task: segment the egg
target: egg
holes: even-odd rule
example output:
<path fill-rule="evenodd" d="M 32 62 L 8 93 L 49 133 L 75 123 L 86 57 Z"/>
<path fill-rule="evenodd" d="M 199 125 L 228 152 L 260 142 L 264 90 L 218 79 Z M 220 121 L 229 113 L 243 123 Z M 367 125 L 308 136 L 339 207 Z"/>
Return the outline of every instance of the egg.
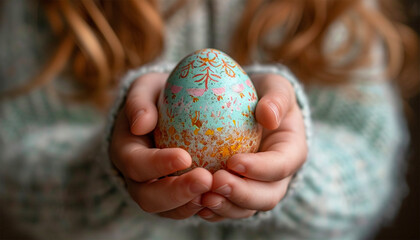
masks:
<path fill-rule="evenodd" d="M 236 153 L 252 153 L 257 151 L 261 140 L 261 128 L 256 121 L 254 113 L 258 100 L 256 91 L 249 77 L 237 62 L 226 54 L 216 49 L 201 49 L 187 56 L 179 62 L 169 76 L 165 87 L 160 95 L 157 106 L 159 114 L 158 123 L 154 133 L 156 148 L 183 148 L 191 155 L 193 161 L 190 168 L 176 173 L 180 174 L 196 167 L 203 167 L 213 173 L 218 170 L 226 168 L 226 161 Z"/>

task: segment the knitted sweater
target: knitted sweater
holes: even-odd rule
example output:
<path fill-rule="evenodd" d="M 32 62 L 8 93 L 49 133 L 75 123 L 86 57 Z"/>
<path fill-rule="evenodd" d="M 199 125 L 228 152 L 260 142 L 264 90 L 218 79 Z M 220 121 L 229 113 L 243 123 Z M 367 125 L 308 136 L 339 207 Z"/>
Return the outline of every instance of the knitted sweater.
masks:
<path fill-rule="evenodd" d="M 54 83 L 25 95 L 0 102 L 0 211 L 5 213 L 18 231 L 26 232 L 34 239 L 278 239 L 357 239 L 369 237 L 386 218 L 390 218 L 398 207 L 406 186 L 401 179 L 404 151 L 407 144 L 406 127 L 402 117 L 400 100 L 393 87 L 383 74 L 382 50 L 379 44 L 371 53 L 374 60 L 371 66 L 355 70 L 351 82 L 338 86 L 305 86 L 306 94 L 294 76 L 285 68 L 279 65 L 270 66 L 258 63 L 245 69 L 250 73 L 273 73 L 282 75 L 289 79 L 293 85 L 304 117 L 310 148 L 306 164 L 298 171 L 285 198 L 272 211 L 262 212 L 246 220 L 232 220 L 219 223 L 208 223 L 197 217 L 178 221 L 166 219 L 142 211 L 131 199 L 112 168 L 106 150 L 113 117 L 121 104 L 130 85 L 138 76 L 150 72 L 169 72 L 173 65 L 162 62 L 176 62 L 187 54 L 201 48 L 210 47 L 226 50 L 230 32 L 237 22 L 244 0 L 226 1 L 220 0 L 214 1 L 213 17 L 206 1 L 196 0 L 175 14 L 167 26 L 167 35 L 164 54 L 155 64 L 130 71 L 122 81 L 119 97 L 113 110 L 107 116 L 86 104 L 69 103 L 57 96 L 51 88 L 63 89 L 66 85 L 66 76 L 58 76 Z M 3 1 L 0 17 L 0 90 L 10 89 L 29 79 L 37 72 L 44 63 L 52 43 L 42 12 L 33 1 Z M 343 30 L 337 25 L 331 35 L 332 42 L 340 41 L 333 36 Z M 312 119 L 308 118 L 310 104 Z"/>

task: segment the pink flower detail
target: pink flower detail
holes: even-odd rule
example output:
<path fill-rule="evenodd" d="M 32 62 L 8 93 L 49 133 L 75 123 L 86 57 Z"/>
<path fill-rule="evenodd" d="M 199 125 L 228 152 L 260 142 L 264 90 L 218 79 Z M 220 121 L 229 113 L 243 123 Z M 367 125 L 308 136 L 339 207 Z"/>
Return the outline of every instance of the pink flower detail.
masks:
<path fill-rule="evenodd" d="M 213 88 L 212 90 L 215 95 L 220 95 L 224 93 L 225 91 L 225 87 L 220 87 L 222 88 Z"/>
<path fill-rule="evenodd" d="M 246 79 L 246 83 L 249 87 L 253 88 L 252 82 L 248 79 L 247 81 Z"/>
<path fill-rule="evenodd" d="M 172 85 L 171 88 L 172 93 L 176 94 L 177 93 L 181 91 L 183 87 L 174 85 Z"/>
<path fill-rule="evenodd" d="M 197 97 L 199 97 L 203 95 L 206 89 L 194 88 L 189 88 L 191 89 L 186 89 L 187 92 L 191 95 Z"/>
<path fill-rule="evenodd" d="M 233 91 L 239 93 L 243 91 L 244 89 L 244 88 L 243 84 L 235 84 L 237 85 L 233 85 L 232 88 Z"/>

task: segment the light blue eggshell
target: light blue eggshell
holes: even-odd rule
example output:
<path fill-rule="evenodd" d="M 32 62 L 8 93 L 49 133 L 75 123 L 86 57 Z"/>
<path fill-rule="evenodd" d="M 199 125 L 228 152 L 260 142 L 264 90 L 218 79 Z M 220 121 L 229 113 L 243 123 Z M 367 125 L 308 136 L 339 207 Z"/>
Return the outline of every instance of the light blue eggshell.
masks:
<path fill-rule="evenodd" d="M 216 49 L 202 49 L 191 54 L 180 61 L 168 78 L 166 86 L 158 101 L 159 116 L 158 125 L 155 131 L 155 145 L 160 148 L 177 147 L 183 148 L 191 154 L 193 161 L 192 167 L 204 167 L 213 172 L 226 167 L 226 160 L 235 153 L 256 152 L 260 143 L 261 129 L 255 119 L 254 113 L 258 98 L 254 87 L 248 76 L 243 70 L 231 57 Z"/>

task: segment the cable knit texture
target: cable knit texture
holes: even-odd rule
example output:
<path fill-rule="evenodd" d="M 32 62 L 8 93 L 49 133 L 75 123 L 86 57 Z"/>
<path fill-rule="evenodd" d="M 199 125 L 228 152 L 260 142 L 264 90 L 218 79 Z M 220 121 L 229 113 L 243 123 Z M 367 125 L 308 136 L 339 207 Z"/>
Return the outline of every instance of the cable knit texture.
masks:
<path fill-rule="evenodd" d="M 305 91 L 291 72 L 281 65 L 255 64 L 245 68 L 248 73 L 269 73 L 280 74 L 292 83 L 304 118 L 310 149 L 306 164 L 297 172 L 285 198 L 272 210 L 245 220 L 223 222 L 218 224 L 208 223 L 196 217 L 183 221 L 168 220 L 144 212 L 131 200 L 118 173 L 113 167 L 107 156 L 107 149 L 115 115 L 123 104 L 126 92 L 137 77 L 149 72 L 170 72 L 174 65 L 162 62 L 175 62 L 197 49 L 211 47 L 227 52 L 227 42 L 243 8 L 244 0 L 215 0 L 212 14 L 204 0 L 193 0 L 190 5 L 178 11 L 167 25 L 165 51 L 157 62 L 129 72 L 121 81 L 120 93 L 111 113 L 107 116 L 88 105 L 69 103 L 57 97 L 52 88 L 65 89 L 69 87 L 66 75 L 58 77 L 54 83 L 13 99 L 0 102 L 0 208 L 19 231 L 26 232 L 34 239 L 279 239 L 357 239 L 368 237 L 386 219 L 392 218 L 405 192 L 405 183 L 401 180 L 404 153 L 407 143 L 406 127 L 402 117 L 401 104 L 394 88 L 382 74 L 384 54 L 379 44 L 371 51 L 374 65 L 354 71 L 351 82 L 338 86 L 305 86 Z M 52 45 L 46 20 L 35 1 L 7 0 L 2 3 L 0 29 L 0 90 L 10 89 L 30 79 L 44 63 Z M 328 41 L 339 42 L 342 35 L 333 34 L 335 30 L 344 31 L 337 23 Z M 210 30 L 209 19 L 214 21 Z"/>

